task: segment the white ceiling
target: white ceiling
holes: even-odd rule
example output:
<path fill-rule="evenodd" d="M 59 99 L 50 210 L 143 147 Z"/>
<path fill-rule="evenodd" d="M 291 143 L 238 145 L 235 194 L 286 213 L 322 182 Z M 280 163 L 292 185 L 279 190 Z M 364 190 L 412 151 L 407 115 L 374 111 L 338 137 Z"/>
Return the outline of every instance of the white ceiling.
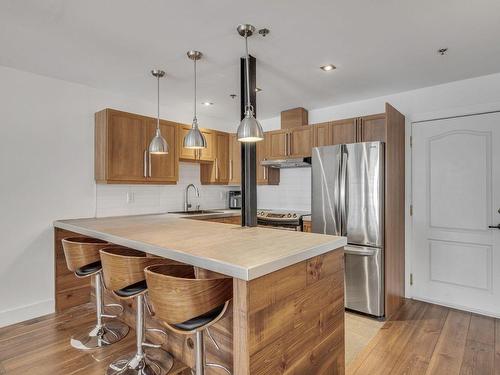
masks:
<path fill-rule="evenodd" d="M 258 35 L 249 39 L 250 51 L 258 60 L 258 86 L 264 90 L 258 94 L 258 118 L 274 117 L 282 110 L 298 106 L 312 109 L 496 72 L 500 72 L 500 1 L 496 0 L 261 0 L 79 0 L 1 0 L 0 5 L 0 64 L 40 74 L 85 84 L 98 88 L 121 92 L 150 101 L 156 101 L 155 82 L 148 73 L 152 67 L 165 68 L 168 78 L 162 84 L 162 104 L 172 106 L 190 113 L 192 109 L 192 63 L 184 54 L 190 49 L 198 49 L 206 55 L 199 65 L 199 101 L 213 101 L 215 106 L 199 109 L 204 114 L 236 122 L 239 116 L 239 99 L 232 100 L 228 94 L 239 93 L 239 57 L 243 55 L 244 43 L 235 30 L 238 23 L 253 23 L 257 28 L 268 27 L 272 33 L 265 38 Z M 319 66 L 332 62 L 339 69 L 328 73 L 321 71 Z M 447 46 L 450 52 L 445 56 L 438 56 L 436 49 Z"/>

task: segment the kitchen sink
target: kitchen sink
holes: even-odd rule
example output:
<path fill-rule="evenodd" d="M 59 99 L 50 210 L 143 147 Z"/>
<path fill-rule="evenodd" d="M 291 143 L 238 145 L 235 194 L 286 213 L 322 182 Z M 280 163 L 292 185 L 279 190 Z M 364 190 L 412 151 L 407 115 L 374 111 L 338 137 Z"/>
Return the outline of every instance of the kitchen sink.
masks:
<path fill-rule="evenodd" d="M 189 215 L 193 215 L 210 214 L 223 213 L 222 211 L 206 210 L 191 210 L 189 211 L 180 211 L 170 212 L 168 213 L 178 214 Z"/>

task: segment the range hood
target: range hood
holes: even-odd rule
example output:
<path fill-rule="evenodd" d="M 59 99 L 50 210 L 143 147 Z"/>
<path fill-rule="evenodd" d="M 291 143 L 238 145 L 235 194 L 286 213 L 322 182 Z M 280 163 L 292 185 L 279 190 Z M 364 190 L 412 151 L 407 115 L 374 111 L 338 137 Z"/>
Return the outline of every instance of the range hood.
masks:
<path fill-rule="evenodd" d="M 306 157 L 304 158 L 294 158 L 274 160 L 265 160 L 261 161 L 261 165 L 264 166 L 274 168 L 296 168 L 311 167 L 311 157 Z"/>

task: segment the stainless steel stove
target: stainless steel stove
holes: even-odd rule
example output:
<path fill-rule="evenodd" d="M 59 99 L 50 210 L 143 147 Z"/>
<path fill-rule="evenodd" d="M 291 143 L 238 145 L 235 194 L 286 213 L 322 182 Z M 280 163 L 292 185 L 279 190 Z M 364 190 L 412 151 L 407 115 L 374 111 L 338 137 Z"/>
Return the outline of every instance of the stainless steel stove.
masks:
<path fill-rule="evenodd" d="M 310 213 L 305 211 L 283 210 L 279 210 L 257 209 L 257 225 L 264 227 L 268 227 L 276 229 L 295 231 L 302 231 L 302 217 L 306 215 L 310 215 Z"/>

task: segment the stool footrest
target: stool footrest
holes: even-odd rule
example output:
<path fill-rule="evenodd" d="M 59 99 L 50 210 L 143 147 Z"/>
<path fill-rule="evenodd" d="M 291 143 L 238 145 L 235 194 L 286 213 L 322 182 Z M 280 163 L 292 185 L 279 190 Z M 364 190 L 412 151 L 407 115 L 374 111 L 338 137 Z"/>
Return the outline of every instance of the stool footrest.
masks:
<path fill-rule="evenodd" d="M 226 367 L 222 365 L 214 363 L 206 363 L 205 366 L 208 367 L 212 367 L 221 369 L 228 373 L 230 375 L 232 375 L 229 369 Z"/>

